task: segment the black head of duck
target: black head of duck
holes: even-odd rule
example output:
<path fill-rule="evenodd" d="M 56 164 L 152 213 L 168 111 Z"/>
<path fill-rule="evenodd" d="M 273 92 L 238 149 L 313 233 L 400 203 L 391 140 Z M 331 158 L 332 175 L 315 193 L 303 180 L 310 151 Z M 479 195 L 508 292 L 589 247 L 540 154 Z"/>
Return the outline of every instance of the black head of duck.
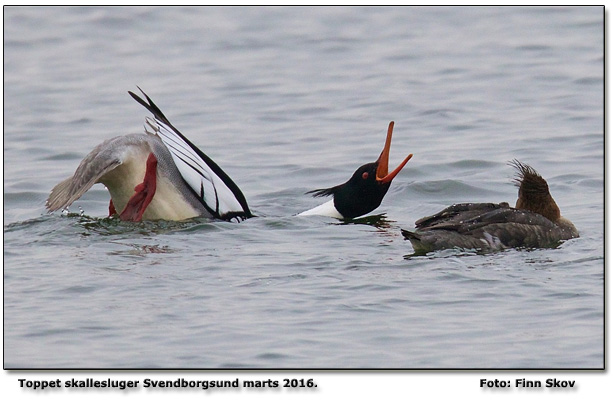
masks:
<path fill-rule="evenodd" d="M 389 123 L 385 145 L 377 160 L 363 165 L 358 168 L 347 182 L 330 188 L 313 190 L 307 193 L 317 197 L 333 196 L 333 199 L 319 206 L 301 213 L 300 215 L 320 215 L 343 219 L 350 219 L 359 217 L 369 213 L 379 207 L 393 180 L 412 157 L 410 153 L 393 171 L 389 172 L 389 159 L 394 121 Z"/>

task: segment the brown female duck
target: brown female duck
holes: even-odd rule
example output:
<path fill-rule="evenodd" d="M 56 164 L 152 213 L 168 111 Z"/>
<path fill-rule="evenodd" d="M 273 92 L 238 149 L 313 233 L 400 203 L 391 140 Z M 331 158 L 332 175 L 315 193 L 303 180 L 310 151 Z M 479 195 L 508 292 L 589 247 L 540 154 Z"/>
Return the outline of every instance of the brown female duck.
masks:
<path fill-rule="evenodd" d="M 579 233 L 571 221 L 561 216 L 559 208 L 550 193 L 547 182 L 531 167 L 514 159 L 510 164 L 518 170 L 515 183 L 518 188 L 518 198 L 514 208 L 510 207 L 508 203 L 466 203 L 453 205 L 431 216 L 425 217 L 416 221 L 416 230 L 412 232 L 402 229 L 402 235 L 411 242 L 416 253 L 421 254 L 438 250 L 451 248 L 474 249 L 485 252 L 514 248 L 541 248 L 556 247 L 562 241 L 579 237 Z"/>

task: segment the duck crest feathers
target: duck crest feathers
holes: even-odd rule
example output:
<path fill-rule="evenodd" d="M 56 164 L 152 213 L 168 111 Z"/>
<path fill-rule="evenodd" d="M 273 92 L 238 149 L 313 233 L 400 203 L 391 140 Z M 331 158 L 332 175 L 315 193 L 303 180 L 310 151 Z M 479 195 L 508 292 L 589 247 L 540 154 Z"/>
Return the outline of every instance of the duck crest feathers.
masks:
<path fill-rule="evenodd" d="M 334 195 L 337 189 L 337 187 L 333 187 L 329 188 L 312 190 L 305 193 L 310 194 L 314 197 L 326 197 Z"/>
<path fill-rule="evenodd" d="M 547 182 L 532 167 L 515 159 L 508 164 L 516 168 L 517 172 L 514 182 L 518 189 L 518 197 L 515 208 L 534 212 L 542 215 L 551 221 L 556 222 L 560 217 L 560 212 L 559 208 L 550 194 Z"/>

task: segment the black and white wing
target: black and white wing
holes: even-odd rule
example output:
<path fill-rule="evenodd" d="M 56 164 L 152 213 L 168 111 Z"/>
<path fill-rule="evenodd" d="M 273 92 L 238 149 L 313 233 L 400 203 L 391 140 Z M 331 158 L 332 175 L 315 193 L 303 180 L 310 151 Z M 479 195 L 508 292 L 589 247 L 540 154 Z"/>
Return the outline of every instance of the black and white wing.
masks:
<path fill-rule="evenodd" d="M 240 189 L 224 171 L 212 160 L 175 128 L 148 96 L 141 90 L 147 102 L 129 90 L 130 95 L 153 114 L 154 118 L 146 117 L 146 125 L 153 130 L 152 134 L 157 134 L 169 150 L 177 167 L 185 181 L 207 210 L 216 218 L 239 221 L 252 217 L 246 200 Z"/>

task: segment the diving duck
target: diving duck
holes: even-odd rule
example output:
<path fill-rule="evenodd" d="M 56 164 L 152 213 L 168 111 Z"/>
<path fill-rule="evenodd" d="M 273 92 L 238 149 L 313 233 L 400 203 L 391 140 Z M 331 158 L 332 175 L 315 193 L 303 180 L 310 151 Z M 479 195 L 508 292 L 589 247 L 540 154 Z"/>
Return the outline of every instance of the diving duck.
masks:
<path fill-rule="evenodd" d="M 102 183 L 110 193 L 109 215 L 118 214 L 121 220 L 130 221 L 153 220 L 182 220 L 199 216 L 237 222 L 252 217 L 245 197 L 239 188 L 221 168 L 173 126 L 162 112 L 142 90 L 143 99 L 129 90 L 131 97 L 154 115 L 146 118 L 145 133 L 120 136 L 109 139 L 95 147 L 81 162 L 73 176 L 54 186 L 45 204 L 49 212 L 65 209 L 78 199 L 96 183 Z"/>

